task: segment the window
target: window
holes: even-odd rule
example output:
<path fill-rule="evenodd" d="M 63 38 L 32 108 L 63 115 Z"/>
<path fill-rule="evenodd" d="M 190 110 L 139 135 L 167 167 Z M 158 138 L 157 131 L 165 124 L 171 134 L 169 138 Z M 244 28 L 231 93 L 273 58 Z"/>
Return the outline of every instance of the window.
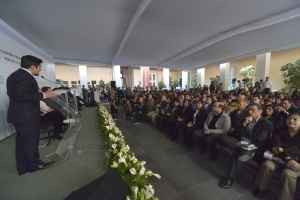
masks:
<path fill-rule="evenodd" d="M 149 73 L 150 86 L 156 86 L 156 73 Z"/>

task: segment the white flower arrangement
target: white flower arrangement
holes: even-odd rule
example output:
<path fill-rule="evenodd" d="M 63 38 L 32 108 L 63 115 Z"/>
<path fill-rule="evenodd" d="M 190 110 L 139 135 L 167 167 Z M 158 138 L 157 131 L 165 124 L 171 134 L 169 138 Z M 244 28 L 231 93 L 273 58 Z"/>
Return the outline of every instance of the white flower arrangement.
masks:
<path fill-rule="evenodd" d="M 122 133 L 116 125 L 110 114 L 104 106 L 100 103 L 98 103 L 98 111 L 100 119 L 98 125 L 102 130 L 103 135 L 106 140 L 105 145 L 106 150 L 104 163 L 112 168 L 116 169 L 119 173 L 122 178 L 128 186 L 132 193 L 131 195 L 126 197 L 126 200 L 137 200 L 142 199 L 149 200 L 147 199 L 158 200 L 154 195 L 154 191 L 153 187 L 150 183 L 149 176 L 154 176 L 160 179 L 162 177 L 158 174 L 156 174 L 146 168 L 145 167 L 146 161 L 140 161 L 135 157 L 133 152 L 130 151 L 130 147 L 125 142 L 124 135 L 123 137 Z"/>

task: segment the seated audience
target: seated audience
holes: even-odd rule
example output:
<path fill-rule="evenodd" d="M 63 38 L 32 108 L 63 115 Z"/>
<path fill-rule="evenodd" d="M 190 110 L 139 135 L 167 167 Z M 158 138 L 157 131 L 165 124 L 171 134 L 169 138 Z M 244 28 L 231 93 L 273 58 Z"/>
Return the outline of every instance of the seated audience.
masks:
<path fill-rule="evenodd" d="M 164 130 L 165 128 L 165 124 L 162 124 L 164 120 L 162 119 L 167 116 L 168 116 L 167 118 L 169 117 L 171 112 L 173 108 L 173 103 L 169 97 L 167 99 L 167 103 L 165 108 L 163 108 L 159 114 L 156 119 L 156 128 L 159 130 Z"/>
<path fill-rule="evenodd" d="M 245 120 L 245 118 L 249 116 L 249 110 L 246 108 L 248 104 L 247 101 L 243 100 L 242 100 L 238 102 L 238 110 L 235 110 L 231 113 L 230 118 L 231 124 L 231 128 L 229 130 L 229 135 L 231 136 L 235 136 L 235 129 L 236 125 L 240 124 L 241 123 Z"/>
<path fill-rule="evenodd" d="M 200 129 L 204 129 L 204 123 L 207 118 L 208 114 L 204 105 L 204 103 L 202 100 L 198 100 L 197 103 L 197 108 L 194 113 L 193 118 L 193 122 L 188 124 L 187 127 L 186 132 L 187 140 L 186 147 L 187 149 L 191 149 L 192 148 L 194 144 L 193 139 L 193 132 Z"/>
<path fill-rule="evenodd" d="M 166 100 L 166 96 L 164 95 L 163 94 L 160 101 L 156 106 L 156 110 L 152 111 L 147 114 L 147 116 L 154 124 L 154 125 L 156 124 L 156 120 L 155 120 L 157 116 L 158 116 L 161 111 L 161 109 L 165 108 L 167 103 Z"/>
<path fill-rule="evenodd" d="M 182 105 L 181 107 L 180 103 L 179 99 L 175 99 L 173 104 L 174 106 L 170 114 L 170 117 L 168 118 L 163 118 L 165 119 L 164 123 L 167 124 L 166 129 L 166 131 L 165 129 L 167 135 L 165 136 L 170 137 L 171 137 L 174 130 L 174 127 L 178 117 L 181 115 L 183 107 L 182 109 Z"/>
<path fill-rule="evenodd" d="M 228 105 L 230 104 L 230 102 L 229 98 L 222 98 L 221 101 L 222 102 L 224 106 L 223 111 L 224 112 L 229 116 L 230 116 L 233 111 L 232 107 Z"/>
<path fill-rule="evenodd" d="M 147 109 L 147 113 L 154 111 L 155 107 L 155 101 L 152 97 L 152 94 L 148 94 L 148 98 L 146 102 L 148 103 L 146 103 Z"/>
<path fill-rule="evenodd" d="M 110 105 L 109 103 L 108 108 L 110 108 L 112 117 L 115 121 L 116 120 L 118 119 L 118 106 L 117 101 L 116 99 L 112 99 Z"/>
<path fill-rule="evenodd" d="M 178 133 L 179 129 L 182 129 L 183 134 L 185 142 L 187 141 L 186 134 L 184 133 L 186 133 L 185 129 L 187 128 L 187 124 L 192 123 L 193 119 L 192 118 L 193 114 L 193 110 L 191 106 L 192 105 L 192 101 L 190 100 L 185 100 L 183 109 L 181 113 L 178 117 L 176 122 L 174 125 L 174 127 L 171 138 L 173 140 L 177 140 L 178 136 Z"/>
<path fill-rule="evenodd" d="M 300 105 L 300 87 L 296 88 L 298 89 L 295 89 L 291 96 L 291 97 L 297 107 L 298 106 Z"/>
<path fill-rule="evenodd" d="M 263 112 L 261 104 L 251 103 L 248 108 L 249 110 L 250 116 L 246 117 L 245 121 L 235 127 L 236 137 L 230 137 L 226 135 L 220 135 L 218 142 L 227 147 L 233 151 L 233 160 L 226 178 L 221 184 L 220 187 L 225 188 L 230 188 L 234 182 L 234 179 L 239 170 L 244 162 L 248 161 L 249 159 L 257 157 L 256 162 L 264 160 L 263 154 L 268 147 L 268 142 L 270 138 L 273 128 L 273 124 L 267 120 L 260 116 Z M 246 142 L 250 144 L 254 144 L 257 148 L 253 150 L 249 151 L 242 147 L 241 141 Z"/>
<path fill-rule="evenodd" d="M 266 105 L 263 113 L 263 117 L 268 120 L 273 124 L 274 128 L 274 130 L 275 130 L 281 126 L 283 125 L 283 120 L 282 116 L 279 115 L 278 108 L 276 105 L 268 105 L 267 107 Z"/>
<path fill-rule="evenodd" d="M 64 132 L 62 127 L 63 125 L 64 115 L 63 117 L 62 113 L 57 110 L 54 110 L 49 107 L 42 101 L 40 101 L 40 108 L 41 112 L 40 117 L 40 122 L 42 125 L 48 123 L 53 122 L 54 132 L 55 133 L 51 136 L 54 138 L 59 139 L 57 140 L 62 140 L 63 138 L 60 134 Z"/>
<path fill-rule="evenodd" d="M 54 100 L 51 98 L 44 98 L 43 100 L 46 104 L 49 107 L 54 110 L 57 110 L 61 112 L 65 119 L 67 115 L 67 114 L 66 110 Z M 41 90 L 44 93 L 51 92 L 51 88 L 49 87 L 42 87 Z"/>
<path fill-rule="evenodd" d="M 135 125 L 139 124 L 139 120 L 142 120 L 143 123 L 147 122 L 146 121 L 147 112 L 147 108 L 146 103 L 143 102 L 143 98 L 141 97 L 139 97 L 138 103 L 133 110 L 132 115 L 132 116 L 134 119 L 134 123 Z"/>
<path fill-rule="evenodd" d="M 132 105 L 131 105 L 129 100 L 127 99 L 124 105 L 123 110 L 123 118 L 125 119 L 130 116 L 131 116 L 132 110 Z"/>
<path fill-rule="evenodd" d="M 291 113 L 287 119 L 284 126 L 281 127 L 273 133 L 272 142 L 272 146 L 271 151 L 289 164 L 289 168 L 274 162 L 270 160 L 266 160 L 261 166 L 260 171 L 260 178 L 257 189 L 255 190 L 254 195 L 255 197 L 260 198 L 262 197 L 267 189 L 271 179 L 276 170 L 282 169 L 281 176 L 281 190 L 279 200 L 293 200 L 295 195 L 297 177 L 298 179 L 300 176 L 300 166 L 299 161 L 295 160 L 296 156 L 298 159 L 300 156 L 300 117 L 299 113 Z"/>
<path fill-rule="evenodd" d="M 294 108 L 293 100 L 289 97 L 285 97 L 281 100 L 282 108 L 281 105 L 278 109 L 280 115 L 282 116 L 283 120 L 283 121 L 287 121 L 286 120 L 290 114 L 295 112 L 299 112 L 299 108 L 298 110 L 295 106 Z"/>
<path fill-rule="evenodd" d="M 193 132 L 194 137 L 199 140 L 200 138 L 201 144 L 202 142 L 200 153 L 204 153 L 206 149 L 207 145 L 210 151 L 210 160 L 215 160 L 218 154 L 218 149 L 217 151 L 216 143 L 218 140 L 219 136 L 227 133 L 229 129 L 231 124 L 230 121 L 230 117 L 223 112 L 223 107 L 224 105 L 220 102 L 215 102 L 213 106 L 213 111 L 209 113 L 207 118 L 204 124 L 204 129 L 201 129 Z"/>
<path fill-rule="evenodd" d="M 281 102 L 281 98 L 277 96 L 276 98 L 275 96 L 275 99 L 274 104 L 278 106 L 282 106 Z"/>

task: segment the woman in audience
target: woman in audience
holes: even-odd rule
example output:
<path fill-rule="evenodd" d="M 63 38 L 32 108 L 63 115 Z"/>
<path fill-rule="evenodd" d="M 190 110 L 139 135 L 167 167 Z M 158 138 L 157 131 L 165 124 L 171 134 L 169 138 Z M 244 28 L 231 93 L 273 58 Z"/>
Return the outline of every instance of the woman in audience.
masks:
<path fill-rule="evenodd" d="M 272 142 L 272 147 L 271 151 L 286 162 L 288 164 L 288 168 L 282 165 L 270 160 L 266 160 L 262 165 L 260 169 L 260 180 L 257 188 L 254 193 L 254 197 L 261 198 L 267 189 L 267 188 L 274 173 L 276 169 L 282 169 L 281 176 L 281 192 L 278 200 L 290 200 L 294 199 L 296 187 L 296 182 L 300 175 L 300 165 L 297 160 L 300 156 L 300 113 L 292 113 L 287 119 L 285 125 L 281 127 L 273 133 Z"/>
<path fill-rule="evenodd" d="M 118 105 L 116 99 L 112 99 L 111 102 L 108 107 L 109 108 L 111 109 L 111 114 L 113 119 L 116 120 L 118 119 Z"/>
<path fill-rule="evenodd" d="M 279 115 L 278 108 L 276 105 L 267 105 L 267 107 L 266 105 L 263 113 L 263 117 L 271 122 L 274 126 L 274 130 L 275 130 L 281 126 L 283 125 L 283 120 L 282 116 Z"/>
<path fill-rule="evenodd" d="M 202 100 L 198 100 L 197 103 L 197 109 L 196 109 L 194 114 L 193 115 L 193 122 L 188 124 L 187 123 L 186 133 L 184 133 L 186 136 L 187 140 L 185 144 L 185 145 L 187 149 L 191 149 L 193 146 L 193 132 L 196 130 L 203 129 L 204 127 L 204 123 L 208 115 L 207 111 L 206 110 L 206 106 L 205 108 L 204 103 Z"/>
<path fill-rule="evenodd" d="M 174 131 L 172 134 L 171 139 L 173 140 L 177 140 L 178 136 L 178 132 L 180 128 L 181 129 L 184 135 L 184 140 L 186 144 L 187 141 L 186 134 L 185 135 L 186 131 L 184 130 L 187 128 L 187 124 L 192 123 L 193 121 L 193 110 L 191 106 L 192 106 L 192 101 L 190 100 L 185 100 L 184 103 L 183 109 L 181 113 L 178 117 L 174 127 Z"/>

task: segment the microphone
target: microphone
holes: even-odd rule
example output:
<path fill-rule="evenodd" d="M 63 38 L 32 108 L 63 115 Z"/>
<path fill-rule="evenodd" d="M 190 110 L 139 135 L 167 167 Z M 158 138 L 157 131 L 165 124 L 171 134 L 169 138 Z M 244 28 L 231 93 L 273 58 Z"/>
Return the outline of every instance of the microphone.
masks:
<path fill-rule="evenodd" d="M 56 82 L 54 82 L 45 78 L 46 77 L 42 76 L 40 77 L 48 81 L 56 84 Z"/>

